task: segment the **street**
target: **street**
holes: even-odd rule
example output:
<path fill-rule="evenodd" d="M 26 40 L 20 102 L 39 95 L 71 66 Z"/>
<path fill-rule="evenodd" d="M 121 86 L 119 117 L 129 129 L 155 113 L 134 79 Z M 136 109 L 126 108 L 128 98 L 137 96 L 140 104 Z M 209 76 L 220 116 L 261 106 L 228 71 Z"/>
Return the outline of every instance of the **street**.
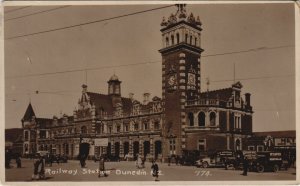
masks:
<path fill-rule="evenodd" d="M 153 181 L 153 178 L 151 174 L 151 163 L 147 162 L 146 161 L 144 169 L 136 169 L 134 161 L 108 162 L 105 163 L 106 171 L 108 175 L 107 177 L 102 176 L 98 179 L 98 170 L 97 170 L 99 162 L 95 162 L 90 160 L 86 162 L 86 168 L 81 168 L 79 162 L 75 160 L 69 160 L 68 163 L 53 163 L 52 167 L 45 167 L 46 173 L 46 179 L 41 181 Z M 160 171 L 159 181 L 234 181 L 243 181 L 247 180 L 256 181 L 266 180 L 264 181 L 296 180 L 296 168 L 291 168 L 287 171 L 280 171 L 276 173 L 272 172 L 256 173 L 258 172 L 249 172 L 247 176 L 241 176 L 242 170 L 226 170 L 223 168 L 197 168 L 193 166 L 181 166 L 173 164 L 169 166 L 165 163 L 158 163 Z M 32 181 L 31 176 L 33 173 L 33 160 L 26 159 L 22 159 L 22 168 L 16 168 L 16 164 L 13 160 L 11 164 L 12 168 L 6 169 L 5 173 L 6 181 Z"/>

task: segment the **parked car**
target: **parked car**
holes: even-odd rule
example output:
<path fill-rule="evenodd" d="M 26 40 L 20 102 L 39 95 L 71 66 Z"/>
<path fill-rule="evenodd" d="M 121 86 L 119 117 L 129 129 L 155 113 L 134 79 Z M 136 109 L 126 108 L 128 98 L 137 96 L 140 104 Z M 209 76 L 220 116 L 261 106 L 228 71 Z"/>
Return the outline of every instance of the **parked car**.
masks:
<path fill-rule="evenodd" d="M 248 162 L 251 168 L 252 163 L 253 164 L 254 159 L 256 161 L 257 155 L 256 151 L 239 151 L 241 150 L 234 152 L 234 156 L 230 157 L 227 157 L 225 160 L 225 169 L 230 169 L 228 168 L 233 167 L 235 169 L 242 169 L 243 167 L 243 159 L 247 157 Z"/>
<path fill-rule="evenodd" d="M 178 158 L 180 159 L 178 161 L 181 165 L 185 165 L 192 166 L 196 165 L 196 161 L 198 160 L 200 156 L 200 152 L 196 150 L 190 150 L 192 151 L 184 150 L 182 156 Z M 174 156 L 173 159 L 175 158 Z"/>
<path fill-rule="evenodd" d="M 226 150 L 222 151 L 217 151 L 214 153 L 210 155 L 200 159 L 196 161 L 196 167 L 201 167 L 205 168 L 210 167 L 225 167 L 226 163 L 229 159 L 235 158 L 235 154 L 234 151 Z"/>
<path fill-rule="evenodd" d="M 282 155 L 281 152 L 277 152 L 268 151 L 264 152 L 257 152 L 257 158 L 253 163 L 253 169 L 257 171 L 258 172 L 271 171 L 276 172 L 281 169 L 280 168 L 284 166 L 284 163 L 282 159 Z"/>

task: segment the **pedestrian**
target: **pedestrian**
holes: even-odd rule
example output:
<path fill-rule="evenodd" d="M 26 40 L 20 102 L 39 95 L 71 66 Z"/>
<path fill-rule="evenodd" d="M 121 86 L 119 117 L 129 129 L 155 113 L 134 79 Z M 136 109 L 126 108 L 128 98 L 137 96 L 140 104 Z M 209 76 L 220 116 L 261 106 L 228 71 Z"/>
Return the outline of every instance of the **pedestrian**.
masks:
<path fill-rule="evenodd" d="M 44 156 L 41 156 L 40 158 L 39 169 L 38 174 L 39 172 L 39 179 L 45 179 L 45 160 Z"/>
<path fill-rule="evenodd" d="M 39 155 L 37 159 L 34 160 L 34 172 L 32 176 L 32 180 L 37 180 L 46 178 L 45 177 L 45 164 L 43 156 Z"/>
<path fill-rule="evenodd" d="M 176 165 L 178 165 L 179 157 L 180 156 L 176 155 L 175 158 Z"/>
<path fill-rule="evenodd" d="M 6 169 L 10 168 L 10 158 L 11 160 L 10 154 L 8 148 L 5 152 L 5 168 L 8 168 Z"/>
<path fill-rule="evenodd" d="M 105 169 L 105 160 L 103 156 L 100 157 L 99 166 L 99 172 L 98 176 L 100 179 L 101 175 L 102 173 L 106 178 L 107 176 Z"/>
<path fill-rule="evenodd" d="M 56 161 L 59 166 L 60 155 L 58 153 L 56 156 Z"/>
<path fill-rule="evenodd" d="M 153 159 L 151 168 L 153 179 L 154 177 L 154 181 L 159 181 L 158 178 L 159 174 L 158 176 L 159 170 L 159 168 L 155 160 L 154 161 Z"/>
<path fill-rule="evenodd" d="M 171 160 L 171 156 L 168 156 L 168 166 L 170 166 Z"/>
<path fill-rule="evenodd" d="M 140 155 L 138 155 L 137 164 L 138 164 L 138 168 L 142 168 L 142 159 Z"/>
<path fill-rule="evenodd" d="M 21 168 L 21 159 L 20 155 L 17 155 L 16 160 L 17 168 Z"/>
<path fill-rule="evenodd" d="M 243 162 L 243 174 L 241 175 L 247 176 L 248 169 L 249 165 L 248 158 L 246 157 L 244 157 Z"/>

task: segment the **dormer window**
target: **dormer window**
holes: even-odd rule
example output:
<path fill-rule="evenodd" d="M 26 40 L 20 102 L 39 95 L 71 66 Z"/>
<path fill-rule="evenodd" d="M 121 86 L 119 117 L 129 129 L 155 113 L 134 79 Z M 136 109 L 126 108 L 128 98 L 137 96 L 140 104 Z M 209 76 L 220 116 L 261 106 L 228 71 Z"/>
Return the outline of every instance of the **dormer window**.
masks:
<path fill-rule="evenodd" d="M 170 38 L 166 37 L 166 47 L 170 46 L 169 45 L 169 39 Z"/>
<path fill-rule="evenodd" d="M 171 44 L 174 45 L 174 37 L 175 36 L 171 35 Z"/>

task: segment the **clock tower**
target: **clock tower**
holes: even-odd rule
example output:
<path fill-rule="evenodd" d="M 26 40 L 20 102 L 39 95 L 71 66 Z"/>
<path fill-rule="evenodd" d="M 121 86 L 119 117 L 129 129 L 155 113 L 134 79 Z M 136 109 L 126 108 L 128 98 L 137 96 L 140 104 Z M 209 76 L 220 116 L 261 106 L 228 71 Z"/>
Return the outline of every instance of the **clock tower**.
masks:
<path fill-rule="evenodd" d="M 171 14 L 167 20 L 163 18 L 161 25 L 162 40 L 163 46 L 159 51 L 162 56 L 162 95 L 164 103 L 164 109 L 165 119 L 163 125 L 163 132 L 165 143 L 164 156 L 175 155 L 180 155 L 186 147 L 185 143 L 186 137 L 184 130 L 186 126 L 185 106 L 188 101 L 198 99 L 200 92 L 200 57 L 203 50 L 201 47 L 201 23 L 198 15 L 197 19 L 193 14 L 194 13 L 187 14 L 186 9 L 186 5 L 181 4 L 176 6 L 178 7 L 176 14 Z"/>

